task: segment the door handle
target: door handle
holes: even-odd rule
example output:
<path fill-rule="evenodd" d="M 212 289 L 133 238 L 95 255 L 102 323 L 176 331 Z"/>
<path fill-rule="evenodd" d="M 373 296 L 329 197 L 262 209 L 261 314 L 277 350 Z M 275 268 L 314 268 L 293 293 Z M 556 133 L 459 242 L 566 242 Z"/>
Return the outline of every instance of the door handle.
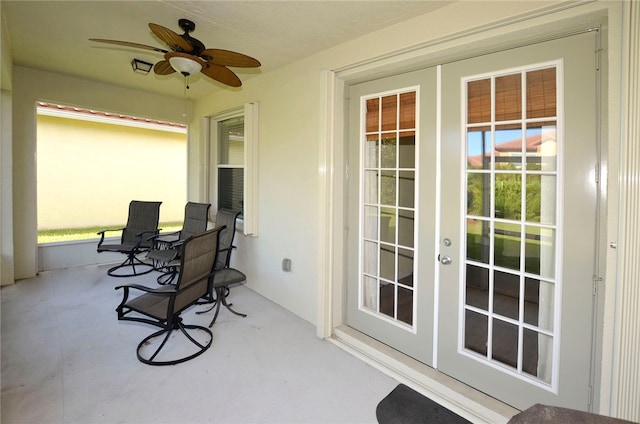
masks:
<path fill-rule="evenodd" d="M 448 265 L 452 263 L 452 258 L 449 256 L 441 256 L 443 257 L 439 257 L 439 259 L 440 263 L 444 265 Z"/>

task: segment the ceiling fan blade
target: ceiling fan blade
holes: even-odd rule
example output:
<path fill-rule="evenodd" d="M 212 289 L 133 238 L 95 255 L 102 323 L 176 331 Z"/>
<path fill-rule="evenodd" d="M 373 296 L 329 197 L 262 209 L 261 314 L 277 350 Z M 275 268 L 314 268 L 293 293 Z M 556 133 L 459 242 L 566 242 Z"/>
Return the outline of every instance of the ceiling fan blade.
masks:
<path fill-rule="evenodd" d="M 168 75 L 173 73 L 176 72 L 175 70 L 170 64 L 168 60 L 161 60 L 155 64 L 153 69 L 155 74 L 162 75 Z"/>
<path fill-rule="evenodd" d="M 97 39 L 91 38 L 90 41 L 119 45 L 127 47 L 139 48 L 142 49 L 151 50 L 162 53 L 166 53 L 168 51 L 157 47 L 155 47 L 142 44 L 124 41 L 104 39 Z"/>
<path fill-rule="evenodd" d="M 211 78 L 215 80 L 230 86 L 235 87 L 240 87 L 242 83 L 235 73 L 223 66 L 221 66 L 208 62 L 206 67 L 201 70 L 202 73 Z"/>
<path fill-rule="evenodd" d="M 262 64 L 257 60 L 249 56 L 239 53 L 227 50 L 219 49 L 205 49 L 200 56 L 210 63 L 221 66 L 244 67 L 258 67 Z"/>
<path fill-rule="evenodd" d="M 159 25 L 153 23 L 149 23 L 149 27 L 154 34 L 164 42 L 169 45 L 172 50 L 176 51 L 191 52 L 193 48 L 186 40 L 176 33 L 169 29 Z"/>

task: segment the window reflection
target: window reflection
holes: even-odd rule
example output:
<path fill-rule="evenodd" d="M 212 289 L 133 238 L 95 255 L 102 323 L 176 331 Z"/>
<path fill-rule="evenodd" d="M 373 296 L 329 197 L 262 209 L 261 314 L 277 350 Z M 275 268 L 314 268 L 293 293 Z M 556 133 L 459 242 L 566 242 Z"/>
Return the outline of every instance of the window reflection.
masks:
<path fill-rule="evenodd" d="M 517 368 L 518 360 L 518 328 L 516 325 L 497 319 L 493 319 L 492 355 L 492 359 L 514 368 Z"/>
<path fill-rule="evenodd" d="M 554 117 L 557 115 L 556 106 L 556 67 L 546 68 L 546 69 L 531 71 L 527 72 L 526 78 L 527 90 L 527 119 L 550 117 Z"/>
<path fill-rule="evenodd" d="M 497 173 L 495 176 L 495 217 L 513 220 L 520 220 L 522 211 L 522 186 L 520 174 L 511 174 Z"/>
<path fill-rule="evenodd" d="M 467 131 L 467 169 L 491 169 L 491 132 L 484 128 L 472 128 Z"/>
<path fill-rule="evenodd" d="M 390 95 L 382 98 L 382 104 L 381 127 L 382 131 L 397 130 L 397 95 Z"/>
<path fill-rule="evenodd" d="M 502 121 L 522 119 L 522 87 L 520 74 L 513 74 L 495 78 L 495 121 Z"/>
<path fill-rule="evenodd" d="M 400 133 L 399 144 L 399 161 L 398 168 L 415 168 L 415 146 L 416 148 L 415 130 L 410 132 L 406 132 Z"/>
<path fill-rule="evenodd" d="M 366 132 L 374 132 L 379 131 L 379 98 L 374 98 L 366 101 Z"/>
<path fill-rule="evenodd" d="M 396 280 L 395 267 L 396 247 L 386 244 L 380 244 L 380 277 L 387 280 L 394 281 Z"/>
<path fill-rule="evenodd" d="M 466 305 L 472 306 L 483 310 L 488 311 L 489 299 L 489 269 L 471 265 L 467 265 L 466 270 L 466 292 L 465 301 Z"/>
<path fill-rule="evenodd" d="M 398 311 L 398 319 L 410 325 L 414 324 L 413 323 L 413 301 L 414 291 L 403 287 L 398 286 L 398 306 L 397 304 Z"/>
<path fill-rule="evenodd" d="M 519 317 L 520 277 L 517 275 L 500 271 L 494 271 L 493 298 L 493 309 L 494 313 L 513 319 L 517 320 Z"/>
<path fill-rule="evenodd" d="M 481 314 L 470 310 L 465 310 L 465 319 L 464 348 L 470 350 L 485 356 L 487 355 L 488 337 L 488 320 L 487 316 Z"/>
<path fill-rule="evenodd" d="M 526 135 L 527 145 L 531 147 L 531 152 L 527 157 L 527 170 L 556 171 L 557 167 L 557 133 L 555 121 L 540 123 L 529 123 L 526 129 Z"/>
<path fill-rule="evenodd" d="M 395 318 L 395 285 L 390 283 L 382 282 L 380 285 L 380 290 L 379 294 L 380 298 L 380 312 L 392 318 Z"/>
<path fill-rule="evenodd" d="M 521 226 L 518 224 L 513 224 L 496 222 L 494 233 L 494 265 L 520 271 L 521 253 Z"/>
<path fill-rule="evenodd" d="M 393 136 L 387 135 L 383 135 L 381 143 L 381 168 L 395 168 L 396 166 L 397 139 Z"/>
<path fill-rule="evenodd" d="M 399 97 L 400 107 L 400 119 L 399 128 L 403 130 L 416 128 L 416 91 L 410 91 L 412 92 L 401 93 Z"/>
<path fill-rule="evenodd" d="M 484 79 L 482 80 L 472 81 L 467 83 L 467 116 L 468 114 L 467 124 L 473 124 L 491 121 L 491 79 Z"/>
<path fill-rule="evenodd" d="M 467 259 L 487 264 L 489 263 L 490 242 L 489 227 L 489 221 L 483 220 L 473 220 L 469 219 L 467 223 Z"/>
<path fill-rule="evenodd" d="M 364 168 L 377 168 L 378 164 L 378 153 L 380 140 L 377 134 L 369 135 L 366 136 L 366 140 L 364 158 Z"/>

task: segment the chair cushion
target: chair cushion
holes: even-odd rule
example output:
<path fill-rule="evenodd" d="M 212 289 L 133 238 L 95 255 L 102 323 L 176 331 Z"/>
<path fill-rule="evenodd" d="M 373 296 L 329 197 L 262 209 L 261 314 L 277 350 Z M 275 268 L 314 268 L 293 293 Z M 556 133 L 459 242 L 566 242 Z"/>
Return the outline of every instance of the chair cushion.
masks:
<path fill-rule="evenodd" d="M 97 251 L 102 252 L 106 251 L 110 252 L 129 253 L 135 250 L 137 243 L 126 243 L 122 244 L 104 244 L 98 247 Z"/>
<path fill-rule="evenodd" d="M 124 306 L 125 306 L 135 311 L 140 312 L 159 320 L 163 321 L 167 319 L 169 296 L 151 293 L 146 293 L 127 301 Z M 159 290 L 173 291 L 175 288 L 169 285 L 159 288 Z"/>
<path fill-rule="evenodd" d="M 235 269 L 231 268 L 226 268 L 221 270 L 216 271 L 214 275 L 214 287 L 222 287 L 227 286 L 233 284 L 240 283 L 246 280 L 246 275 L 239 271 Z"/>
<path fill-rule="evenodd" d="M 147 259 L 155 260 L 163 263 L 167 263 L 176 258 L 179 252 L 178 249 L 166 249 L 162 250 L 151 250 L 147 255 Z"/>

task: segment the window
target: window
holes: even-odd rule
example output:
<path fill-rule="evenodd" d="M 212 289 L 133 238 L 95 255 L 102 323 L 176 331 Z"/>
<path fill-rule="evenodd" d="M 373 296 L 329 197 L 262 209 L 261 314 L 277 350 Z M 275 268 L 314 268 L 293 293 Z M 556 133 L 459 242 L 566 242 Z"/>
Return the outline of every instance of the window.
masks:
<path fill-rule="evenodd" d="M 210 199 L 215 210 L 224 208 L 242 211 L 239 217 L 245 235 L 257 236 L 256 202 L 257 174 L 257 122 L 258 112 L 257 103 L 250 103 L 242 107 L 209 118 L 209 133 L 211 157 L 210 162 Z"/>
<path fill-rule="evenodd" d="M 245 168 L 244 163 L 245 134 L 244 129 L 244 116 L 241 116 L 228 119 L 218 122 L 217 129 L 218 134 L 217 153 L 217 181 L 218 185 L 217 198 L 217 204 L 218 208 L 225 208 L 241 211 L 240 219 L 244 219 L 244 172 Z"/>

